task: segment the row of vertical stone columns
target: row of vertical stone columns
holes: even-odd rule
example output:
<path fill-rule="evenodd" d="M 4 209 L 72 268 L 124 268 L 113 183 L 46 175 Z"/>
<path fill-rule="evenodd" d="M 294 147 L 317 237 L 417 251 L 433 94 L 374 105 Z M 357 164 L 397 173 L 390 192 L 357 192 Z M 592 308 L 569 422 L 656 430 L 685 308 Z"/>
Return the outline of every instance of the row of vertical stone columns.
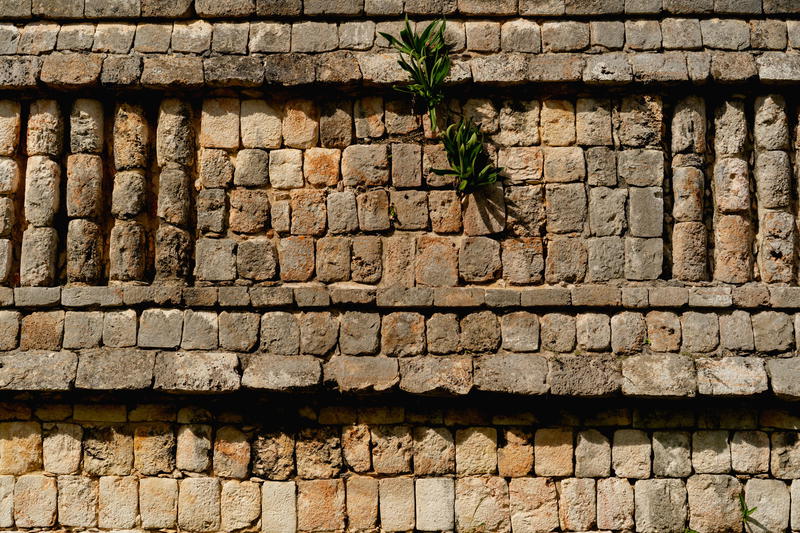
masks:
<path fill-rule="evenodd" d="M 21 107 L 18 101 L 4 100 L 0 102 L 0 282 L 7 283 L 10 279 L 13 266 L 13 229 L 15 225 L 15 198 L 20 179 L 20 170 L 16 157 L 19 146 L 21 123 Z"/>
<path fill-rule="evenodd" d="M 114 165 L 116 172 L 114 178 L 112 198 L 112 213 L 114 217 L 114 224 L 110 235 L 109 260 L 110 264 L 109 279 L 116 281 L 140 281 L 145 279 L 146 265 L 147 236 L 145 228 L 140 220 L 145 211 L 147 187 L 146 172 L 148 160 L 149 129 L 147 119 L 141 106 L 129 103 L 117 104 L 114 117 L 113 136 Z"/>
<path fill-rule="evenodd" d="M 103 180 L 103 163 L 104 113 L 103 106 L 98 100 L 79 99 L 74 102 L 70 118 L 70 154 L 67 159 L 67 170 L 66 207 L 69 220 L 66 245 L 67 275 L 68 281 L 95 284 L 102 279 L 104 266 L 103 255 L 104 232 L 100 222 L 103 212 L 102 184 Z"/>
<path fill-rule="evenodd" d="M 753 228 L 750 215 L 751 205 L 749 170 L 747 155 L 749 150 L 747 121 L 745 114 L 745 102 L 740 99 L 729 99 L 719 105 L 715 113 L 715 135 L 714 192 L 714 280 L 732 283 L 743 283 L 752 279 L 753 267 Z"/>
<path fill-rule="evenodd" d="M 794 237 L 794 217 L 790 210 L 791 198 L 791 163 L 788 151 L 790 147 L 790 137 L 785 102 L 783 97 L 775 95 L 768 95 L 755 99 L 755 126 L 754 130 L 755 150 L 755 176 L 758 218 L 758 238 L 757 261 L 761 280 L 769 283 L 780 282 L 787 283 L 793 281 Z"/>
<path fill-rule="evenodd" d="M 156 278 L 163 280 L 172 279 L 185 280 L 189 274 L 193 239 L 189 231 L 190 223 L 191 194 L 190 187 L 190 171 L 194 161 L 194 129 L 192 125 L 192 114 L 190 105 L 184 101 L 176 99 L 166 99 L 160 104 L 156 137 L 157 163 L 160 169 L 158 184 L 158 198 L 157 205 L 158 227 L 156 235 Z"/>
<path fill-rule="evenodd" d="M 27 225 L 23 235 L 20 265 L 20 283 L 24 286 L 50 286 L 56 279 L 56 267 L 58 243 L 58 234 L 54 225 L 60 202 L 61 167 L 56 160 L 63 152 L 64 123 L 58 103 L 54 100 L 38 100 L 31 103 L 28 121 L 26 149 L 28 157 L 25 178 L 24 214 Z"/>
<path fill-rule="evenodd" d="M 698 281 L 707 279 L 707 230 L 703 220 L 705 177 L 703 170 L 705 163 L 706 141 L 706 109 L 704 100 L 696 96 L 691 96 L 678 101 L 672 121 L 672 155 L 673 217 L 674 221 L 672 258 L 673 262 L 672 273 L 674 278 L 685 281 Z"/>

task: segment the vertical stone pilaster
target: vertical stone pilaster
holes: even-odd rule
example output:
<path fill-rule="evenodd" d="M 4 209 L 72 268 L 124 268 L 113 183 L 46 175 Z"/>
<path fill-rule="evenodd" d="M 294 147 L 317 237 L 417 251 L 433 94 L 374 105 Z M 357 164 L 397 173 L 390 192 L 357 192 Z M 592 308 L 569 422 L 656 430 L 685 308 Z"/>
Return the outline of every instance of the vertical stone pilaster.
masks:
<path fill-rule="evenodd" d="M 755 162 L 754 171 L 758 218 L 757 253 L 757 264 L 761 280 L 768 283 L 778 282 L 789 283 L 794 279 L 794 249 L 795 219 L 790 211 L 791 197 L 792 167 L 788 150 L 790 145 L 788 121 L 784 97 L 777 95 L 767 95 L 755 99 Z"/>
<path fill-rule="evenodd" d="M 0 283 L 9 283 L 13 264 L 13 234 L 16 223 L 16 216 L 15 199 L 20 180 L 20 167 L 17 157 L 19 146 L 21 126 L 21 106 L 19 102 L 3 99 L 0 103 Z"/>
<path fill-rule="evenodd" d="M 112 213 L 115 219 L 113 228 L 110 235 L 110 267 L 109 278 L 114 281 L 144 281 L 146 272 L 147 244 L 146 230 L 140 219 L 145 212 L 147 184 L 146 175 L 150 137 L 149 127 L 143 108 L 139 105 L 128 103 L 119 103 L 116 108 L 114 117 L 113 136 L 114 163 L 116 172 L 114 179 L 112 199 Z"/>
<path fill-rule="evenodd" d="M 715 112 L 715 156 L 713 184 L 714 208 L 714 233 L 715 239 L 713 280 L 734 283 L 743 283 L 752 279 L 753 261 L 752 247 L 753 237 L 753 229 L 750 214 L 751 204 L 749 171 L 746 155 L 748 148 L 748 132 L 744 101 L 737 99 L 729 99 L 719 105 Z"/>
<path fill-rule="evenodd" d="M 704 194 L 705 190 L 704 157 L 706 150 L 706 109 L 704 100 L 696 96 L 689 96 L 678 102 L 672 119 L 672 160 L 673 216 L 674 222 L 672 246 L 672 273 L 674 278 L 684 281 L 699 281 L 707 279 L 707 230 L 703 221 Z"/>
<path fill-rule="evenodd" d="M 67 191 L 66 206 L 69 219 L 66 250 L 67 268 L 67 278 L 69 282 L 96 284 L 102 277 L 104 268 L 102 255 L 104 235 L 100 222 L 102 214 L 103 163 L 102 158 L 104 130 L 104 108 L 98 100 L 78 99 L 73 104 L 70 119 L 70 154 L 67 159 Z"/>
<path fill-rule="evenodd" d="M 189 274 L 192 251 L 192 239 L 189 232 L 191 199 L 190 182 L 190 170 L 194 163 L 194 131 L 192 125 L 192 110 L 187 102 L 176 99 L 165 99 L 160 104 L 156 136 L 157 160 L 160 170 L 157 206 L 158 226 L 155 245 L 156 263 L 156 278 L 162 280 L 186 280 Z"/>
<path fill-rule="evenodd" d="M 49 286 L 57 280 L 56 259 L 58 243 L 58 235 L 54 225 L 60 202 L 61 168 L 55 159 L 61 155 L 64 128 L 63 119 L 58 103 L 54 100 L 36 100 L 31 104 L 27 133 L 27 153 L 28 157 L 25 180 L 25 196 L 24 209 L 27 226 L 23 235 L 20 274 L 20 284 L 27 286 Z"/>

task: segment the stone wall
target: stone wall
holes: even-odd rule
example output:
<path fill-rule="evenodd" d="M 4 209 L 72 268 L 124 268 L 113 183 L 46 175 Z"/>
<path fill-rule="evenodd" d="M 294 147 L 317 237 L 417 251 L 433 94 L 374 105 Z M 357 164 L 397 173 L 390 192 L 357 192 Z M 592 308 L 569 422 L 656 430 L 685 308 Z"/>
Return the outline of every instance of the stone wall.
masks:
<path fill-rule="evenodd" d="M 800 399 L 800 289 L 798 283 L 798 170 L 800 107 L 791 84 L 800 79 L 800 4 L 785 0 L 30 0 L 0 0 L 0 528 L 195 531 L 609 531 L 722 533 L 742 530 L 741 493 L 761 531 L 800 530 L 800 415 L 793 401 Z M 465 116 L 478 123 L 503 180 L 464 197 L 431 168 L 447 167 L 447 154 L 420 105 L 391 87 L 406 80 L 380 32 L 398 33 L 407 14 L 418 28 L 444 14 L 454 63 L 439 116 L 444 125 Z"/>

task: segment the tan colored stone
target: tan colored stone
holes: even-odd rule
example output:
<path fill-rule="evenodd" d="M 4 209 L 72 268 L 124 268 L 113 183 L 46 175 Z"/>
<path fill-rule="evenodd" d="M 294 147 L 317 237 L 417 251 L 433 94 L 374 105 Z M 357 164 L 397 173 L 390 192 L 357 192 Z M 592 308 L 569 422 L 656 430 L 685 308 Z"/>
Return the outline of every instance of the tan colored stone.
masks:
<path fill-rule="evenodd" d="M 339 180 L 339 167 L 341 156 L 341 150 L 334 148 L 321 148 L 315 147 L 307 149 L 304 153 L 304 163 L 303 170 L 306 181 L 311 185 L 318 187 L 335 187 Z"/>
<path fill-rule="evenodd" d="M 98 526 L 102 528 L 117 529 L 130 529 L 136 526 L 138 512 L 138 479 L 133 477 L 103 476 L 99 481 L 99 501 Z"/>
<path fill-rule="evenodd" d="M 372 465 L 370 447 L 371 434 L 369 426 L 362 424 L 345 426 L 342 431 L 342 449 L 345 462 L 350 468 L 356 472 L 366 472 L 370 470 Z"/>
<path fill-rule="evenodd" d="M 42 436 L 40 424 L 36 422 L 8 422 L 0 424 L 0 474 L 22 474 L 40 469 L 42 465 Z"/>
<path fill-rule="evenodd" d="M 498 477 L 464 477 L 456 480 L 455 512 L 456 522 L 456 530 L 461 531 L 488 531 L 500 533 L 508 533 L 511 529 L 509 506 L 509 490 L 505 479 Z"/>
<path fill-rule="evenodd" d="M 97 481 L 86 477 L 78 476 L 59 476 L 58 481 L 58 520 L 60 525 L 78 527 L 92 527 L 97 525 L 96 517 L 98 498 L 98 492 Z"/>
<path fill-rule="evenodd" d="M 536 477 L 534 478 L 516 478 L 511 480 L 509 484 L 510 508 L 510 515 L 512 531 L 516 533 L 536 533 L 552 531 L 559 527 L 558 506 L 558 497 L 555 483 L 548 478 Z"/>
<path fill-rule="evenodd" d="M 398 426 L 380 425 L 371 427 L 373 465 L 376 472 L 384 474 L 397 474 L 411 471 L 412 442 L 411 429 L 407 426 Z"/>
<path fill-rule="evenodd" d="M 535 471 L 538 476 L 568 476 L 573 474 L 573 434 L 571 429 L 538 429 L 535 434 Z"/>
<path fill-rule="evenodd" d="M 542 102 L 541 115 L 541 131 L 542 143 L 551 146 L 566 146 L 574 143 L 576 138 L 575 119 L 575 111 L 574 106 L 571 101 L 565 100 L 545 100 Z"/>
<path fill-rule="evenodd" d="M 314 102 L 308 100 L 295 99 L 286 102 L 282 128 L 283 132 L 284 143 L 287 147 L 304 149 L 313 147 L 317 145 L 319 134 L 319 113 Z"/>
<path fill-rule="evenodd" d="M 220 480 L 216 478 L 206 477 L 180 479 L 179 485 L 178 504 L 178 526 L 182 529 L 194 532 L 204 532 L 217 531 L 220 527 Z"/>
<path fill-rule="evenodd" d="M 322 428 L 308 428 L 301 431 L 295 446 L 298 475 L 303 478 L 331 478 L 338 474 L 342 465 L 342 457 L 339 433 L 332 428 Z"/>
<path fill-rule="evenodd" d="M 261 512 L 261 497 L 259 484 L 248 481 L 241 482 L 233 480 L 229 480 L 222 483 L 221 502 L 221 526 L 223 531 L 232 531 L 248 527 L 255 523 Z"/>
<path fill-rule="evenodd" d="M 588 478 L 569 478 L 561 481 L 559 485 L 559 517 L 562 530 L 575 531 L 588 531 L 593 529 L 596 522 L 596 497 L 595 480 Z"/>
<path fill-rule="evenodd" d="M 139 483 L 139 506 L 141 518 L 141 526 L 146 529 L 174 528 L 176 523 L 178 503 L 178 480 L 166 478 L 142 478 Z"/>
<path fill-rule="evenodd" d="M 240 120 L 241 138 L 243 146 L 247 148 L 280 148 L 282 139 L 282 120 L 281 111 L 273 106 L 270 102 L 262 100 L 242 100 Z"/>
<path fill-rule="evenodd" d="M 495 428 L 476 427 L 456 431 L 456 472 L 461 475 L 492 474 L 497 472 L 497 433 Z"/>
<path fill-rule="evenodd" d="M 634 526 L 634 488 L 627 479 L 607 478 L 597 480 L 597 525 L 598 529 L 619 530 L 631 530 Z"/>
<path fill-rule="evenodd" d="M 212 148 L 239 149 L 240 101 L 234 98 L 214 98 L 203 100 L 199 141 L 201 146 Z"/>
<path fill-rule="evenodd" d="M 534 451 L 532 435 L 530 432 L 517 428 L 504 429 L 505 444 L 497 450 L 497 454 L 498 472 L 501 477 L 520 477 L 530 475 L 533 470 L 533 455 Z"/>
<path fill-rule="evenodd" d="M 345 522 L 345 490 L 343 480 L 338 479 L 322 480 L 298 481 L 297 516 L 298 526 L 300 530 L 312 532 L 343 530 Z"/>
<path fill-rule="evenodd" d="M 455 447 L 452 434 L 447 428 L 421 427 L 415 427 L 413 437 L 414 467 L 416 475 L 442 474 L 453 473 L 455 469 Z"/>
<path fill-rule="evenodd" d="M 57 509 L 57 483 L 55 478 L 34 474 L 18 477 L 14 489 L 14 517 L 16 526 L 20 528 L 45 527 L 51 527 L 55 525 Z"/>
<path fill-rule="evenodd" d="M 359 531 L 369 530 L 375 527 L 378 519 L 378 480 L 374 478 L 365 476 L 350 476 L 346 482 L 346 500 L 348 524 L 351 529 Z"/>
<path fill-rule="evenodd" d="M 44 436 L 42 445 L 44 470 L 54 474 L 71 474 L 77 472 L 81 461 L 81 443 L 84 430 L 78 424 L 57 423 L 57 424 L 44 424 Z"/>
<path fill-rule="evenodd" d="M 245 434 L 237 428 L 231 426 L 227 426 L 217 430 L 214 446 L 214 474 L 222 477 L 243 478 L 247 476 L 250 459 L 250 445 Z"/>
<path fill-rule="evenodd" d="M 175 466 L 174 450 L 175 446 L 175 437 L 169 424 L 163 423 L 155 423 L 136 426 L 134 433 L 134 468 L 140 473 L 146 475 L 155 475 L 161 473 L 171 473 Z"/>

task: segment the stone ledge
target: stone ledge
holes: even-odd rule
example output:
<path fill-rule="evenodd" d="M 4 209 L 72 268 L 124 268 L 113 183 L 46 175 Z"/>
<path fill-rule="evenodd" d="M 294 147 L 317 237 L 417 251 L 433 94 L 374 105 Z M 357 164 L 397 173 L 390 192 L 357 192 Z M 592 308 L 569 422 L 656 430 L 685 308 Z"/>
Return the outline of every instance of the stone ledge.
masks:
<path fill-rule="evenodd" d="M 430 16 L 445 15 L 450 17 L 457 14 L 470 17 L 504 17 L 517 15 L 553 18 L 567 16 L 589 17 L 622 15 L 645 16 L 725 15 L 798 14 L 800 10 L 793 2 L 778 0 L 761 0 L 742 2 L 665 2 L 626 2 L 619 0 L 587 2 L 572 0 L 555 0 L 540 2 L 527 0 L 491 3 L 472 0 L 445 2 L 430 0 L 416 1 L 403 7 L 403 2 L 367 2 L 360 0 L 341 2 L 317 2 L 310 0 L 287 0 L 279 2 L 263 0 L 244 2 L 212 2 L 201 0 L 181 0 L 173 2 L 156 2 L 145 0 L 128 0 L 124 2 L 71 1 L 66 6 L 58 3 L 5 0 L 0 3 L 0 19 L 22 20 L 36 18 L 53 20 L 92 19 L 186 18 L 195 13 L 205 19 L 257 17 L 308 18 L 337 16 L 349 18 L 399 16 L 404 14 Z"/>
<path fill-rule="evenodd" d="M 292 87 L 317 83 L 329 85 L 387 87 L 406 81 L 402 72 L 396 68 L 396 54 L 336 51 L 312 55 L 297 53 L 251 56 L 231 55 L 206 58 L 191 56 L 90 54 L 72 54 L 0 56 L 0 90 L 34 89 L 39 85 L 74 89 L 94 87 L 159 89 L 163 88 L 192 89 L 203 87 L 256 87 L 264 85 Z M 760 81 L 766 84 L 800 82 L 800 56 L 786 52 L 765 52 L 678 51 L 628 54 L 622 51 L 602 54 L 558 53 L 535 54 L 499 53 L 476 57 L 455 63 L 450 82 L 454 84 L 470 82 L 500 86 L 551 83 L 565 83 L 590 85 L 673 84 L 733 84 Z M 91 75 L 86 74 L 86 64 L 95 65 L 98 70 Z"/>
<path fill-rule="evenodd" d="M 334 389 L 342 393 L 353 393 L 402 391 L 410 394 L 460 396 L 478 392 L 531 396 L 551 395 L 561 397 L 591 398 L 623 396 L 641 398 L 747 397 L 773 395 L 784 400 L 800 400 L 797 376 L 800 371 L 800 357 L 725 356 L 721 357 L 692 356 L 672 353 L 641 353 L 625 357 L 606 353 L 591 354 L 517 353 L 505 352 L 443 356 L 423 354 L 405 358 L 335 355 L 327 361 L 312 355 L 283 356 L 266 353 L 240 354 L 226 352 L 93 349 L 61 352 L 23 351 L 0 354 L 0 391 L 100 391 L 151 390 L 175 393 L 221 394 L 244 389 L 286 392 L 317 392 Z"/>
<path fill-rule="evenodd" d="M 764 284 L 756 282 L 739 286 L 723 284 L 703 286 L 665 284 L 620 286 L 599 284 L 582 284 L 573 286 L 467 287 L 435 287 L 373 286 L 348 283 L 264 286 L 207 286 L 183 287 L 176 285 L 137 285 L 0 288 L 0 308 L 114 308 L 136 306 L 184 306 L 188 308 L 247 308 L 262 309 L 279 307 L 305 309 L 324 308 L 331 306 L 394 308 L 495 309 L 554 307 L 641 309 L 647 308 L 670 309 L 695 308 L 701 309 L 772 308 L 785 310 L 800 309 L 800 287 Z"/>

